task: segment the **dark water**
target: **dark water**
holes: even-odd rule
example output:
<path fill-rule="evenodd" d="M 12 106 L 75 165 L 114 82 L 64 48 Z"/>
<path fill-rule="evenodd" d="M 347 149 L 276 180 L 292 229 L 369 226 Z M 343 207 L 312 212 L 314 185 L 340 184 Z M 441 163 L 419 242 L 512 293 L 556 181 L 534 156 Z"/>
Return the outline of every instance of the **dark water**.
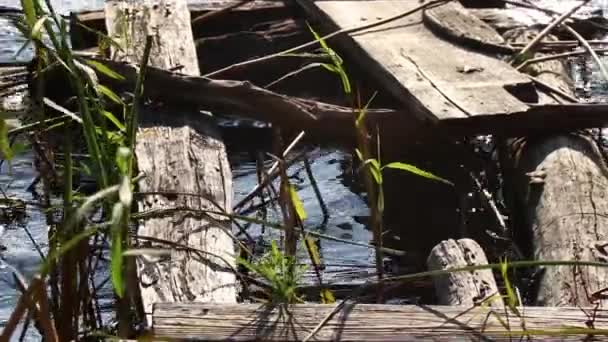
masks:
<path fill-rule="evenodd" d="M 349 156 L 335 149 L 308 147 L 313 171 L 329 210 L 329 217 L 325 223 L 318 202 L 301 163 L 290 167 L 289 173 L 308 214 L 306 226 L 323 233 L 344 239 L 367 243 L 371 240 L 371 233 L 364 227 L 368 209 L 361 197 L 345 185 L 344 172 Z M 6 251 L 0 252 L 1 258 L 28 277 L 36 271 L 41 260 L 37 248 L 45 252 L 47 245 L 47 229 L 43 214 L 36 206 L 28 205 L 26 221 L 0 229 L 0 245 L 6 246 Z M 325 274 L 329 281 L 344 282 L 351 280 L 361 281 L 373 274 L 373 250 L 326 240 L 321 242 L 321 252 L 327 267 Z M 33 201 L 32 195 L 25 190 L 35 176 L 31 155 L 27 154 L 15 159 L 9 174 L 8 164 L 4 164 L 0 172 L 0 188 L 12 197 Z M 256 185 L 255 163 L 247 150 L 243 151 L 242 147 L 229 149 L 230 159 L 233 169 L 235 196 L 235 203 Z M 581 74 L 580 65 L 576 66 L 573 74 L 578 88 L 588 92 L 592 101 L 605 101 L 607 88 L 595 63 L 587 61 L 588 75 Z M 4 19 L 0 18 L 0 61 L 28 60 L 32 56 L 28 50 L 19 56 L 14 56 L 25 41 Z M 0 328 L 4 325 L 14 307 L 17 296 L 10 271 L 0 265 Z M 102 8 L 103 0 L 51 0 L 59 11 Z M 574 5 L 575 1 L 543 0 L 541 4 L 561 12 Z M 588 10 L 606 8 L 606 0 L 593 1 Z M 281 221 L 280 212 L 271 206 L 268 219 Z M 0 6 L 19 7 L 19 0 L 0 0 Z M 38 341 L 39 337 L 34 329 L 29 329 L 26 341 Z M 106 287 L 102 294 L 108 305 L 111 300 L 111 290 Z M 249 233 L 256 237 L 261 234 L 261 227 L 250 227 Z M 266 240 L 278 237 L 277 233 L 266 230 Z"/>
<path fill-rule="evenodd" d="M 311 162 L 311 166 L 329 211 L 329 218 L 324 222 L 320 207 L 301 163 L 293 165 L 288 172 L 308 215 L 305 225 L 310 229 L 347 240 L 368 243 L 371 239 L 371 234 L 364 226 L 368 209 L 361 197 L 353 192 L 343 183 L 343 165 L 351 157 L 335 149 L 307 147 Z M 28 278 L 36 272 L 41 260 L 33 239 L 44 254 L 47 247 L 47 228 L 43 213 L 35 206 L 29 205 L 26 219 L 21 223 L 6 227 L 0 238 L 0 244 L 7 247 L 0 255 L 5 262 L 15 267 Z M 361 281 L 373 274 L 373 250 L 365 247 L 353 246 L 331 241 L 321 241 L 320 246 L 326 268 L 324 277 L 325 282 L 346 282 L 354 279 Z M 10 174 L 6 163 L 0 173 L 0 185 L 5 192 L 12 197 L 30 201 L 34 200 L 26 189 L 32 182 L 36 174 L 30 153 L 17 158 L 13 163 Z M 234 177 L 235 203 L 252 189 L 256 183 L 255 162 L 248 152 L 237 146 L 228 150 Z M 18 57 L 14 55 L 21 47 L 25 40 L 0 17 L 0 61 L 28 60 L 31 56 L 31 52 L 27 50 Z M 9 268 L 0 268 L 0 328 L 5 324 L 18 298 Z M 82 0 L 64 1 L 53 1 L 59 11 L 100 8 L 104 3 L 100 0 L 86 1 Z M 268 216 L 268 220 L 281 221 L 281 215 L 276 206 L 270 206 Z M 101 295 L 110 309 L 111 289 L 107 286 L 102 289 Z M 0 0 L 0 6 L 18 7 L 19 0 Z M 277 233 L 267 229 L 262 246 L 271 239 L 279 237 Z M 34 329 L 30 327 L 26 340 L 36 341 L 40 338 Z M 261 233 L 261 227 L 249 227 L 249 233 L 256 239 Z M 111 319 L 111 312 L 109 308 L 105 313 L 106 319 Z M 303 259 L 307 258 L 304 249 L 299 252 Z M 103 281 L 105 277 L 100 277 L 99 282 Z M 26 227 L 32 238 L 27 235 Z"/>

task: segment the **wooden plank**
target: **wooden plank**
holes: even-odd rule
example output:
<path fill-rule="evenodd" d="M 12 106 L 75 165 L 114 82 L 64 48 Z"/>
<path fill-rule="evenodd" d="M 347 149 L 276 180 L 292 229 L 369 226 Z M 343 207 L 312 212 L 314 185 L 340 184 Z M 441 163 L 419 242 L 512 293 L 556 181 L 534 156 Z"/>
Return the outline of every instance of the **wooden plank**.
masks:
<path fill-rule="evenodd" d="M 422 338 L 446 341 L 462 341 L 468 338 L 483 340 L 493 337 L 503 340 L 509 340 L 509 333 L 490 312 L 489 307 L 401 305 L 358 304 L 345 306 L 335 314 L 311 340 L 316 341 L 415 341 Z M 230 341 L 301 341 L 329 314 L 334 310 L 335 305 L 307 304 L 271 308 L 254 304 L 221 305 L 192 303 L 161 304 L 155 304 L 153 316 L 153 333 L 155 337 L 184 340 Z M 554 340 L 558 335 L 560 340 L 579 341 L 589 338 L 587 334 L 571 328 L 585 329 L 588 318 L 580 308 L 528 307 L 520 309 L 524 316 L 521 320 L 507 310 L 492 311 L 508 323 L 514 340 L 524 336 L 521 323 L 525 320 L 525 327 L 532 337 L 553 335 Z M 594 325 L 599 334 L 608 334 L 608 311 L 597 310 Z"/>
<path fill-rule="evenodd" d="M 157 102 L 149 106 L 142 106 L 135 146 L 137 169 L 146 176 L 138 182 L 138 189 L 144 195 L 137 200 L 139 213 L 178 207 L 195 210 L 217 210 L 230 212 L 232 207 L 232 178 L 224 144 L 214 122 L 199 117 L 195 120 L 182 109 L 165 108 Z M 151 314 L 153 303 L 161 301 L 206 301 L 235 303 L 236 299 L 234 243 L 226 229 L 227 221 L 222 217 L 179 214 L 151 216 L 139 222 L 136 235 L 153 238 L 142 244 L 148 248 L 167 248 L 153 239 L 158 239 L 186 246 L 194 251 L 172 250 L 169 255 L 157 258 L 144 255 L 136 257 L 138 280 L 140 292 L 144 313 Z M 112 0 L 105 2 L 106 24 L 110 35 L 122 49 L 114 48 L 113 55 L 120 60 L 135 63 L 141 60 L 147 37 L 152 36 L 152 45 L 148 65 L 164 70 L 179 69 L 182 74 L 196 76 L 200 74 L 190 23 L 190 15 L 185 0 Z M 200 194 L 201 196 L 189 196 L 183 194 Z"/>
<path fill-rule="evenodd" d="M 449 119 L 465 119 L 472 116 L 503 114 L 525 111 L 528 107 L 511 95 L 504 87 L 532 89 L 530 80 L 500 60 L 467 49 L 453 44 L 436 36 L 422 23 L 422 15 L 419 11 L 401 19 L 341 38 L 336 42 L 355 60 L 373 75 L 389 92 L 422 117 L 435 121 Z M 412 10 L 421 4 L 416 1 L 327 1 L 297 0 L 309 16 L 321 21 L 327 28 L 332 30 L 355 27 Z"/>

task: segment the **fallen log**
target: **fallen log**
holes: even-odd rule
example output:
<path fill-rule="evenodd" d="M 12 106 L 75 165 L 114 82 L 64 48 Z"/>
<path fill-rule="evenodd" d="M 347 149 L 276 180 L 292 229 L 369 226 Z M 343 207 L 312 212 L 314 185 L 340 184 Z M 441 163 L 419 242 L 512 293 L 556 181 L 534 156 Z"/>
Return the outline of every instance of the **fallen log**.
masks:
<path fill-rule="evenodd" d="M 456 272 L 439 276 L 433 278 L 435 290 L 438 300 L 437 304 L 442 305 L 472 306 L 484 303 L 498 309 L 504 307 L 491 269 L 466 272 Z M 440 243 L 432 249 L 427 261 L 428 270 L 441 270 L 488 264 L 486 256 L 482 248 L 474 240 L 464 239 L 454 240 L 450 239 Z"/>
<path fill-rule="evenodd" d="M 600 147 L 587 130 L 577 132 L 571 129 L 561 131 L 546 130 L 534 136 L 528 135 L 522 138 L 506 140 L 501 148 L 501 161 L 505 183 L 504 187 L 508 203 L 511 208 L 514 238 L 528 258 L 539 260 L 607 261 L 603 243 L 608 237 L 608 218 L 604 215 L 608 210 L 608 203 L 605 199 L 608 185 L 608 170 Z M 586 306 L 606 301 L 598 293 L 604 289 L 608 280 L 608 270 L 587 266 L 540 267 L 534 275 L 533 284 L 527 284 L 527 296 L 532 304 L 552 306 Z M 534 70 L 543 81 L 572 95 L 573 91 L 567 70 L 560 61 L 545 61 L 534 65 Z M 531 29 L 517 29 L 505 32 L 506 40 L 515 41 L 536 32 Z M 559 97 L 541 96 L 538 103 L 557 103 L 561 101 Z"/>
<path fill-rule="evenodd" d="M 338 141 L 344 141 L 354 137 L 354 112 L 351 108 L 313 100 L 288 96 L 260 88 L 247 81 L 219 80 L 180 74 L 152 67 L 147 70 L 144 92 L 146 97 L 175 105 L 184 105 L 208 111 L 245 116 L 262 121 L 275 123 L 284 127 L 310 131 L 316 135 L 329 134 Z M 117 89 L 130 90 L 135 83 L 138 68 L 131 64 L 101 59 L 97 59 L 125 78 L 118 80 L 99 74 L 101 81 Z M 408 120 L 403 111 L 387 108 L 375 108 L 368 111 L 367 120 L 374 125 L 381 122 Z"/>
<path fill-rule="evenodd" d="M 335 305 L 312 304 L 272 307 L 254 304 L 220 305 L 193 303 L 161 303 L 154 306 L 152 333 L 155 339 L 226 341 L 303 341 L 331 312 L 336 311 L 331 317 L 310 340 L 315 341 L 414 341 L 424 340 L 453 341 L 477 340 L 482 341 L 531 339 L 537 340 L 586 341 L 594 335 L 600 336 L 608 333 L 608 311 L 596 310 L 595 333 L 589 330 L 586 324 L 588 318 L 580 307 L 561 308 L 543 307 L 518 307 L 521 317 L 508 310 L 497 310 L 487 307 L 451 306 L 347 304 L 338 311 Z"/>
<path fill-rule="evenodd" d="M 232 206 L 232 177 L 223 142 L 213 121 L 200 118 L 194 119 L 186 113 L 178 113 L 178 109 L 149 106 L 143 108 L 137 133 L 135 151 L 138 169 L 146 175 L 138 184 L 139 192 L 152 194 L 137 199 L 139 212 L 178 207 L 186 207 L 195 210 L 223 210 L 230 213 Z M 195 253 L 172 249 L 169 257 L 160 260 L 145 256 L 136 257 L 140 291 L 145 312 L 150 315 L 153 303 L 164 301 L 198 301 L 232 303 L 236 301 L 234 246 L 231 234 L 225 227 L 225 218 L 217 217 L 205 218 L 174 214 L 144 219 L 138 228 L 137 235 L 161 239 L 199 251 Z M 114 0 L 105 2 L 107 26 L 110 36 L 120 42 L 122 49 L 112 51 L 117 59 L 135 63 L 141 58 L 147 37 L 151 35 L 153 41 L 149 64 L 160 69 L 170 70 L 179 66 L 185 75 L 199 75 L 198 63 L 190 26 L 190 17 L 185 0 L 164 0 L 134 1 Z M 163 248 L 167 246 L 149 241 L 141 246 L 148 248 Z M 167 85 L 156 84 L 157 91 L 165 91 Z M 196 197 L 179 194 L 201 194 Z M 134 68 L 130 76 L 135 77 Z M 146 90 L 152 87 L 146 84 Z"/>

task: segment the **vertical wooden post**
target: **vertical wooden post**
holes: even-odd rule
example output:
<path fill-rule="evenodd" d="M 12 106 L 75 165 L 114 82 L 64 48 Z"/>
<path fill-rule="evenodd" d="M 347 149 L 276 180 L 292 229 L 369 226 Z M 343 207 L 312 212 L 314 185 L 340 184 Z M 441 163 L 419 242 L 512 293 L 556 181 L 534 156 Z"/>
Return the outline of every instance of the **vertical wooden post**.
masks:
<path fill-rule="evenodd" d="M 141 247 L 154 248 L 171 247 L 158 242 L 158 239 L 192 248 L 190 252 L 172 250 L 169 257 L 159 259 L 145 256 L 137 258 L 138 278 L 144 309 L 149 318 L 153 304 L 159 302 L 197 301 L 235 303 L 236 297 L 234 266 L 234 247 L 230 232 L 230 225 L 224 217 L 203 214 L 201 210 L 232 211 L 232 177 L 223 142 L 212 118 L 187 114 L 187 110 L 172 104 L 171 108 L 147 106 L 140 115 L 140 123 L 135 150 L 138 168 L 146 177 L 138 183 L 139 191 L 146 194 L 138 200 L 138 211 L 143 212 L 154 210 L 176 208 L 189 209 L 146 219 L 138 228 L 138 236 L 154 238 Z M 147 35 L 153 35 L 153 44 L 149 61 L 150 66 L 190 75 L 200 75 L 190 23 L 190 15 L 185 0 L 112 0 L 105 3 L 106 23 L 110 37 L 120 40 L 123 50 L 113 49 L 113 58 L 136 63 L 140 61 Z"/>
<path fill-rule="evenodd" d="M 591 137 L 588 131 L 573 132 L 553 132 L 506 141 L 501 150 L 501 154 L 506 194 L 513 213 L 515 237 L 530 258 L 538 260 L 566 260 L 608 262 L 607 242 L 608 238 L 608 219 L 605 214 L 608 210 L 608 169 L 600 147 Z M 594 297 L 594 293 L 605 289 L 608 278 L 608 269 L 602 267 L 580 266 L 548 266 L 539 268 L 533 281 L 534 287 L 528 295 L 536 305 L 557 306 L 589 306 L 598 302 L 607 302 L 602 296 Z M 542 81 L 574 97 L 568 70 L 561 61 L 545 61 L 531 66 Z M 507 31 L 503 35 L 508 42 L 526 41 L 530 35 L 536 35 L 535 29 L 525 27 Z M 560 97 L 541 93 L 538 102 L 544 104 L 564 101 Z"/>
<path fill-rule="evenodd" d="M 471 306 L 478 304 L 487 299 L 489 299 L 489 305 L 498 308 L 502 307 L 502 300 L 489 297 L 500 295 L 492 271 L 488 269 L 468 272 L 455 272 L 447 275 L 435 277 L 434 283 L 439 305 L 456 305 Z M 458 268 L 470 266 L 487 264 L 488 262 L 485 254 L 479 245 L 474 241 L 470 239 L 461 239 L 456 241 L 451 239 L 443 241 L 433 248 L 427 261 L 428 268 L 434 270 L 443 270 L 451 268 Z"/>

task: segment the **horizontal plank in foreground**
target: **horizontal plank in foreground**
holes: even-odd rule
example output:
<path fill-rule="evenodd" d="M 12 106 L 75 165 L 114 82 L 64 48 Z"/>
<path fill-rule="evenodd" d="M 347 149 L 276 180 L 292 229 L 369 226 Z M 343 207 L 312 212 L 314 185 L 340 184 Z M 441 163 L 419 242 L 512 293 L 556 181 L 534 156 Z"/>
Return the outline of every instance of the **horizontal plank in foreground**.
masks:
<path fill-rule="evenodd" d="M 554 339 L 577 341 L 584 340 L 590 332 L 586 324 L 589 319 L 580 308 L 532 307 L 520 308 L 524 313 L 521 319 L 507 309 L 495 312 L 510 328 L 504 328 L 487 307 L 475 307 L 354 304 L 343 307 L 314 336 L 310 341 L 412 341 L 422 338 L 432 338 L 443 341 L 450 340 L 461 340 L 465 337 L 471 337 L 475 340 L 508 340 L 510 333 L 513 339 L 528 335 L 537 338 L 550 336 Z M 329 314 L 334 310 L 335 305 L 305 304 L 274 308 L 251 304 L 160 303 L 154 305 L 152 329 L 156 338 L 215 341 L 221 340 L 240 341 L 301 341 Z M 596 337 L 608 336 L 608 311 L 598 309 L 594 324 Z M 593 309 L 586 309 L 590 314 Z"/>

